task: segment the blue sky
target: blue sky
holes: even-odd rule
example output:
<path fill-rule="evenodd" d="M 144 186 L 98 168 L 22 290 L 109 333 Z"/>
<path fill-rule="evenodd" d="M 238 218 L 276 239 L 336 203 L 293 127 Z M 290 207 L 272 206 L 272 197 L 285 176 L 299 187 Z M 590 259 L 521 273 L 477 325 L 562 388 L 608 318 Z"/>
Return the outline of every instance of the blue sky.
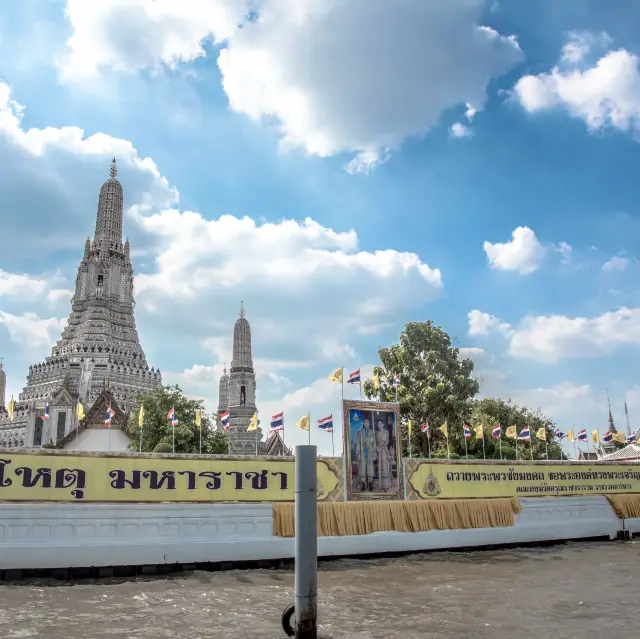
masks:
<path fill-rule="evenodd" d="M 338 410 L 339 393 L 325 379 L 335 366 L 372 368 L 378 347 L 395 342 L 406 321 L 434 319 L 473 357 L 484 395 L 498 395 L 545 410 L 565 430 L 572 425 L 606 429 L 606 387 L 619 425 L 623 425 L 623 401 L 628 401 L 632 422 L 640 413 L 640 392 L 634 364 L 640 339 L 640 291 L 638 285 L 638 189 L 634 170 L 640 158 L 640 36 L 635 28 L 640 8 L 631 1 L 508 2 L 399 0 L 393 3 L 335 0 L 200 0 L 185 7 L 177 0 L 29 0 L 3 4 L 0 14 L 0 186 L 3 208 L 0 218 L 0 347 L 12 394 L 21 390 L 29 364 L 45 358 L 67 315 L 69 296 L 85 237 L 93 233 L 97 194 L 113 155 L 117 155 L 128 209 L 125 221 L 138 274 L 137 323 L 150 364 L 160 367 L 166 380 L 217 407 L 217 379 L 230 352 L 232 327 L 242 298 L 253 328 L 261 418 L 283 409 L 293 420 L 309 410 L 315 419 Z"/>

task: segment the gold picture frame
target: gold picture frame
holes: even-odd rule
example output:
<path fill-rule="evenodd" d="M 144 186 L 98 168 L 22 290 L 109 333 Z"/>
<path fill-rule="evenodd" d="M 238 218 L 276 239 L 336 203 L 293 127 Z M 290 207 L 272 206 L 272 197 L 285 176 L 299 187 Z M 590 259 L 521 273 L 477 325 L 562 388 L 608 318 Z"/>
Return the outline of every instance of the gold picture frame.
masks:
<path fill-rule="evenodd" d="M 398 403 L 349 400 L 343 400 L 343 433 L 345 445 L 346 487 L 347 501 L 394 500 L 403 500 L 402 451 L 399 424 L 400 416 Z M 365 455 L 366 461 L 361 463 Z"/>

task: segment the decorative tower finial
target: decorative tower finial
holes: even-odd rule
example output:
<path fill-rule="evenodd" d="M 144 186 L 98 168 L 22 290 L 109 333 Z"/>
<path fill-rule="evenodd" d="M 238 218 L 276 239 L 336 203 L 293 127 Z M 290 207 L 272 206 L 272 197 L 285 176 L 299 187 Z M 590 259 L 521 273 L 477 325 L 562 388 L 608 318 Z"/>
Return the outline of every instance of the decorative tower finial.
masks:
<path fill-rule="evenodd" d="M 227 375 L 227 373 L 226 360 L 224 363 L 223 374 L 226 375 Z M 1 359 L 0 361 L 1 363 Z"/>
<path fill-rule="evenodd" d="M 610 402 L 609 395 L 609 391 L 607 388 L 608 413 L 608 417 L 609 431 L 613 433 L 617 432 L 614 423 L 612 415 Z"/>
<path fill-rule="evenodd" d="M 242 300 L 241 302 L 239 316 L 240 318 L 244 318 L 245 316 L 244 304 Z"/>
<path fill-rule="evenodd" d="M 110 177 L 115 179 L 118 173 L 118 172 L 116 164 L 116 160 L 114 156 L 111 164 L 110 173 Z"/>

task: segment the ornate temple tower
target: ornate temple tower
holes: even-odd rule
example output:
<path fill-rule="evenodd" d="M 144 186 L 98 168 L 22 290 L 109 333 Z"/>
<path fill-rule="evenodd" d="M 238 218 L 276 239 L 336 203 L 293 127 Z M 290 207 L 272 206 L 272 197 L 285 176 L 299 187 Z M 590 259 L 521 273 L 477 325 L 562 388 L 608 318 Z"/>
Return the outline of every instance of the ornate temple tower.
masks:
<path fill-rule="evenodd" d="M 59 443 L 76 427 L 75 406 L 78 401 L 83 402 L 88 420 L 103 421 L 107 402 L 117 414 L 116 423 L 125 420 L 128 413 L 136 407 L 138 396 L 162 385 L 160 372 L 149 368 L 137 331 L 134 316 L 133 273 L 129 240 L 122 244 L 123 208 L 123 192 L 114 158 L 110 171 L 110 176 L 100 189 L 94 237 L 86 240 L 75 283 L 69 319 L 60 339 L 44 362 L 30 366 L 26 385 L 19 397 L 14 420 L 10 424 L 0 411 L 0 447 L 22 441 L 29 447 L 39 447 L 46 443 Z M 46 401 L 50 405 L 50 419 L 43 422 L 41 415 Z M 12 431 L 12 437 L 3 437 L 3 425 L 7 432 Z M 14 435 L 17 430 L 21 431 L 21 437 Z"/>
<path fill-rule="evenodd" d="M 0 357 L 0 409 L 6 409 L 6 374 L 3 368 L 3 361 Z"/>
<path fill-rule="evenodd" d="M 228 378 L 227 391 L 227 403 L 230 416 L 229 445 L 230 453 L 240 455 L 251 455 L 256 453 L 256 437 L 258 441 L 258 453 L 261 449 L 262 432 L 260 428 L 256 431 L 247 431 L 251 419 L 256 411 L 256 380 L 253 366 L 251 340 L 251 331 L 249 323 L 245 316 L 244 306 L 241 302 L 240 314 L 234 326 L 233 343 L 233 356 Z M 220 384 L 222 388 L 225 375 L 223 375 Z"/>

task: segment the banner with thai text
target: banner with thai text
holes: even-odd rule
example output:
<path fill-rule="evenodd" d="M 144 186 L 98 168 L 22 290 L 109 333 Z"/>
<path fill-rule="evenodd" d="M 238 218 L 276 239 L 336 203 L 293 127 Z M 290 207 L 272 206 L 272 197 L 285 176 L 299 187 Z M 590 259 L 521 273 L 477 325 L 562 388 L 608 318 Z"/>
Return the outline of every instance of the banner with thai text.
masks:
<path fill-rule="evenodd" d="M 119 502 L 270 502 L 294 500 L 295 460 L 291 458 L 241 456 L 237 457 L 147 454 L 71 453 L 55 451 L 28 451 L 12 452 L 0 450 L 0 501 L 60 501 Z M 319 501 L 344 501 L 344 485 L 343 462 L 341 458 L 318 459 L 317 466 L 318 478 L 317 493 Z"/>
<path fill-rule="evenodd" d="M 547 463 L 515 464 L 507 462 L 485 463 L 444 462 L 428 460 L 406 459 L 405 466 L 408 499 L 452 499 L 506 497 L 533 497 L 629 493 L 640 492 L 640 465 L 628 464 L 574 464 L 570 463 L 558 464 Z"/>

